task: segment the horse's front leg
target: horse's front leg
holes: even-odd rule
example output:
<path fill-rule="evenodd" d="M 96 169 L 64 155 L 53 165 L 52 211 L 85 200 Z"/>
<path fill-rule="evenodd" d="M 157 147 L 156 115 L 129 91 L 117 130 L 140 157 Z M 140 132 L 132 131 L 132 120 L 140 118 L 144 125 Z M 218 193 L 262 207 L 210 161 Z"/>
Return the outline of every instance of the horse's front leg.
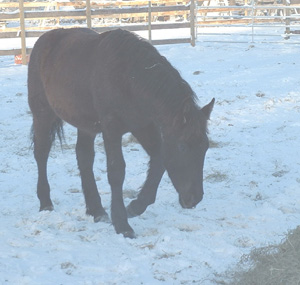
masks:
<path fill-rule="evenodd" d="M 122 233 L 124 237 L 135 238 L 135 234 L 133 230 L 128 223 L 127 213 L 124 205 L 122 189 L 125 176 L 125 163 L 122 152 L 122 147 L 121 143 L 122 139 L 122 133 L 118 132 L 119 126 L 118 127 L 119 122 L 114 123 L 110 121 L 108 128 L 103 129 L 103 136 L 107 159 L 107 168 L 108 180 L 111 187 L 112 196 L 111 201 L 111 219 L 116 232 L 118 233 Z"/>
<path fill-rule="evenodd" d="M 154 203 L 156 198 L 157 189 L 162 177 L 165 170 L 162 159 L 161 148 L 161 135 L 159 131 L 153 123 L 147 127 L 143 129 L 133 133 L 150 157 L 148 173 L 147 178 L 141 190 L 138 195 L 137 199 L 131 201 L 127 208 L 128 217 L 134 217 L 142 214 L 146 209 L 149 205 Z"/>
<path fill-rule="evenodd" d="M 76 153 L 78 165 L 80 171 L 83 191 L 86 203 L 86 213 L 94 217 L 94 222 L 103 221 L 107 221 L 109 220 L 108 216 L 101 203 L 101 199 L 98 192 L 94 176 L 93 167 L 95 153 L 94 150 L 94 143 L 95 137 L 78 130 L 78 134 L 76 148 Z"/>

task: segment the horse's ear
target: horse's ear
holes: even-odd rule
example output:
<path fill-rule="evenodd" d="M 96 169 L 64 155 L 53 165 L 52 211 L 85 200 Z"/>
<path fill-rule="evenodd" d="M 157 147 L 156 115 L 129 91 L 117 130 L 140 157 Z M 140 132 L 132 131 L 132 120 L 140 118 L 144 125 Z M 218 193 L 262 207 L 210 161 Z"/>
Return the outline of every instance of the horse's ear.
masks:
<path fill-rule="evenodd" d="M 203 107 L 201 110 L 204 114 L 207 119 L 207 121 L 210 117 L 210 115 L 212 111 L 215 101 L 215 98 L 213 98 L 210 103 Z"/>

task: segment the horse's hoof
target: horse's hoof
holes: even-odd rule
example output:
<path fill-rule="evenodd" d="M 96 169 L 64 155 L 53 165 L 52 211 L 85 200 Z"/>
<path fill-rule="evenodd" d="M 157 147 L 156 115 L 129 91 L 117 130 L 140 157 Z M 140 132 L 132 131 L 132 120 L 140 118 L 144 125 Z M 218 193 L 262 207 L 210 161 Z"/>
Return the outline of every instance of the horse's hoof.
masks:
<path fill-rule="evenodd" d="M 136 237 L 136 235 L 134 231 L 127 231 L 122 233 L 125 239 L 126 238 L 135 239 Z"/>
<path fill-rule="evenodd" d="M 53 211 L 54 209 L 53 205 L 48 205 L 50 206 L 45 206 L 41 207 L 43 206 L 40 207 L 40 211 Z"/>
<path fill-rule="evenodd" d="M 94 221 L 95 223 L 102 222 L 110 222 L 110 221 L 109 217 L 107 213 L 103 208 L 97 209 L 93 211 L 91 211 L 88 207 L 86 210 L 86 215 L 88 215 L 94 217 Z"/>
<path fill-rule="evenodd" d="M 102 222 L 109 223 L 111 222 L 109 217 L 107 213 L 104 214 L 99 216 L 94 217 L 94 221 L 95 223 Z"/>
<path fill-rule="evenodd" d="M 126 207 L 127 215 L 128 218 L 132 218 L 138 216 L 138 214 L 136 214 L 136 213 L 130 205 L 132 204 L 129 205 Z"/>
<path fill-rule="evenodd" d="M 128 221 L 123 221 L 123 223 L 120 223 L 120 222 L 116 224 L 113 223 L 115 230 L 117 234 L 121 234 L 126 238 L 132 238 L 130 239 L 136 238 L 135 232 L 134 231 L 131 227 L 127 222 Z"/>
<path fill-rule="evenodd" d="M 127 215 L 128 218 L 132 218 L 140 215 L 144 213 L 147 207 L 141 206 L 138 201 L 139 200 L 134 200 L 126 207 Z"/>

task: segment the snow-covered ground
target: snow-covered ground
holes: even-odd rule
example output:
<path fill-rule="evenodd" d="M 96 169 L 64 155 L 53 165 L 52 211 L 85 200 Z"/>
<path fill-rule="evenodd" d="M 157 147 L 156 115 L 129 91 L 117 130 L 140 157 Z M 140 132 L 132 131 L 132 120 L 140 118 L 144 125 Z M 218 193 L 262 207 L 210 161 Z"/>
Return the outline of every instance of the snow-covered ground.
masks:
<path fill-rule="evenodd" d="M 0 207 L 0 284 L 28 284 L 32 285 L 69 284 L 99 285 L 104 284 L 213 284 L 214 272 L 220 273 L 236 263 L 243 254 L 249 253 L 252 248 L 281 241 L 287 231 L 300 224 L 300 157 L 299 153 L 300 139 L 300 47 L 296 45 L 266 44 L 224 44 L 198 42 L 194 48 L 187 44 L 158 47 L 159 51 L 177 68 L 199 96 L 199 105 L 206 105 L 214 96 L 217 101 L 209 123 L 211 146 L 206 157 L 204 176 L 205 195 L 203 200 L 194 210 L 185 210 L 180 207 L 177 194 L 166 174 L 159 188 L 157 200 L 142 216 L 131 219 L 130 223 L 137 234 L 137 239 L 131 240 L 115 233 L 112 225 L 104 223 L 94 223 L 92 218 L 85 215 L 85 203 L 81 192 L 74 147 L 77 132 L 73 127 L 66 125 L 66 142 L 61 151 L 58 143 L 52 151 L 49 161 L 49 175 L 55 212 L 38 212 L 39 202 L 36 196 L 37 171 L 30 144 L 31 117 L 27 103 L 27 67 L 14 64 L 13 57 L 0 57 L 0 188 L 1 192 Z M 147 156 L 138 144 L 125 143 L 124 153 L 127 164 L 127 170 L 124 194 L 127 205 L 144 180 L 147 167 Z M 109 212 L 110 202 L 110 192 L 106 177 L 105 157 L 101 136 L 98 137 L 96 150 L 95 174 L 104 205 Z"/>

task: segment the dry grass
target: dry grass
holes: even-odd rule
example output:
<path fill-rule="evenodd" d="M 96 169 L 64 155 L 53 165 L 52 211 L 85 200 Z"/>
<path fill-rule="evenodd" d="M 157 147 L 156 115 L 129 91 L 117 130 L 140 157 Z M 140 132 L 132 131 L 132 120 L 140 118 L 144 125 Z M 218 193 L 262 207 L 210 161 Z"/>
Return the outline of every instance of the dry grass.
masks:
<path fill-rule="evenodd" d="M 214 280 L 216 284 L 248 285 L 300 285 L 300 225 L 294 230 L 289 232 L 283 242 L 278 245 L 273 245 L 261 248 L 255 249 L 248 255 L 244 256 L 234 272 L 227 272 L 226 277 L 224 278 L 231 280 L 230 282 L 219 280 Z M 246 272 L 244 268 L 249 267 L 250 264 L 251 269 Z"/>
<path fill-rule="evenodd" d="M 204 179 L 206 182 L 215 183 L 224 181 L 228 179 L 228 176 L 225 174 L 218 171 L 214 171 L 214 172 L 207 175 Z"/>

